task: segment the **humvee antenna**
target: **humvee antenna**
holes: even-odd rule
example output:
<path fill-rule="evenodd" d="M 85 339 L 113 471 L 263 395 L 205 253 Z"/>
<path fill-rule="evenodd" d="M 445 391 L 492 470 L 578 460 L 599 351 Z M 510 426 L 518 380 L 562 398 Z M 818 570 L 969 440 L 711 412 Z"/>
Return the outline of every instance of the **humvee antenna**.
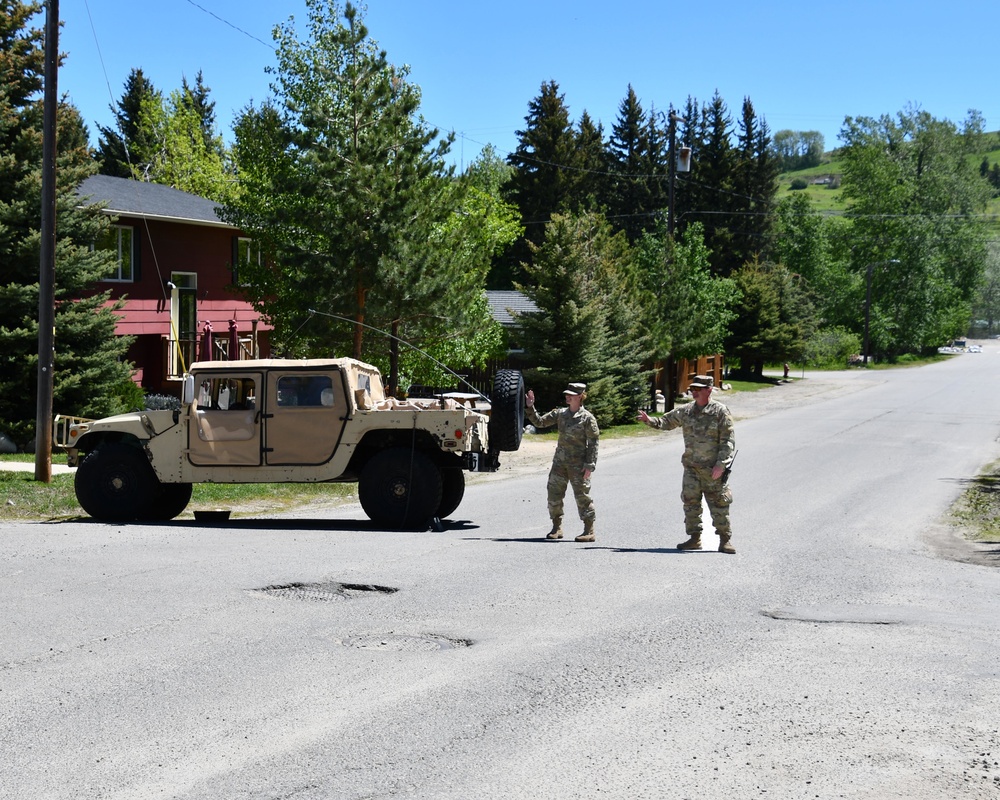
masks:
<path fill-rule="evenodd" d="M 474 391 L 483 400 L 489 399 L 474 386 L 461 376 L 429 354 L 403 339 L 388 332 L 350 318 L 326 312 L 322 312 L 314 309 L 307 309 L 309 314 L 323 316 L 350 323 L 377 332 L 410 348 L 431 361 Z"/>

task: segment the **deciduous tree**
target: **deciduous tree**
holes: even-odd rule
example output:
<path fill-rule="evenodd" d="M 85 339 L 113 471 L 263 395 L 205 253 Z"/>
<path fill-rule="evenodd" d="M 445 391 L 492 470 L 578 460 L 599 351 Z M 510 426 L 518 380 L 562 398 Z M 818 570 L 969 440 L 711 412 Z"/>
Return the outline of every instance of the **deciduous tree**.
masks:
<path fill-rule="evenodd" d="M 915 109 L 908 109 L 893 117 L 847 119 L 841 133 L 843 165 L 843 193 L 849 204 L 850 264 L 856 278 L 854 331 L 862 328 L 867 273 L 871 270 L 870 336 L 872 353 L 893 358 L 903 353 L 929 350 L 965 332 L 971 314 L 970 308 L 986 262 L 985 231 L 982 216 L 990 192 L 969 157 L 969 138 L 953 123 Z M 974 113 L 966 120 L 964 131 L 977 128 L 978 118 Z"/>

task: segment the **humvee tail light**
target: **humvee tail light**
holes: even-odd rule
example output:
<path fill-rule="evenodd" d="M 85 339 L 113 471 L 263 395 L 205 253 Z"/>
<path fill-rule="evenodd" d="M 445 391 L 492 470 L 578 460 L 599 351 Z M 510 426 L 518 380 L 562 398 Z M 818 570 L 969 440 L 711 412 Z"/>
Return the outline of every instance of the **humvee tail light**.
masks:
<path fill-rule="evenodd" d="M 464 431 L 460 429 L 455 429 L 454 434 L 454 435 L 456 439 L 460 439 L 464 436 Z"/>

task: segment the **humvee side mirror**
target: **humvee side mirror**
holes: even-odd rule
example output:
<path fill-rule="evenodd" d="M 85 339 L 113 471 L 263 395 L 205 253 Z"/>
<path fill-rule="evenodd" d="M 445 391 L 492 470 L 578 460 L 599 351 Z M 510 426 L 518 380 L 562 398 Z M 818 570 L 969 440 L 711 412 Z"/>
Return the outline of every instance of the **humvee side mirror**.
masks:
<path fill-rule="evenodd" d="M 194 386 L 195 388 L 194 377 L 192 374 L 185 374 L 182 387 L 182 405 L 190 405 L 194 399 Z"/>

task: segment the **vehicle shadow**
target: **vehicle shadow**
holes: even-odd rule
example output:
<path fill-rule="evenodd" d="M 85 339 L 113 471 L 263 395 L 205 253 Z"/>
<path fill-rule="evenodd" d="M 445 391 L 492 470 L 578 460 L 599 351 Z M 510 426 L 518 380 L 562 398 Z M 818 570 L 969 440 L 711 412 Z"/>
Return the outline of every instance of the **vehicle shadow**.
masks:
<path fill-rule="evenodd" d="M 240 518 L 224 520 L 206 520 L 176 519 L 168 522 L 135 520 L 127 522 L 107 523 L 87 517 L 54 521 L 53 522 L 83 524 L 152 527 L 158 528 L 166 526 L 183 529 L 206 529 L 244 531 L 272 530 L 277 531 L 297 531 L 320 530 L 349 532 L 420 533 L 446 533 L 452 531 L 476 530 L 479 526 L 468 520 L 440 520 L 436 526 L 431 521 L 422 526 L 392 527 L 377 524 L 367 519 L 334 520 L 319 518 Z"/>

